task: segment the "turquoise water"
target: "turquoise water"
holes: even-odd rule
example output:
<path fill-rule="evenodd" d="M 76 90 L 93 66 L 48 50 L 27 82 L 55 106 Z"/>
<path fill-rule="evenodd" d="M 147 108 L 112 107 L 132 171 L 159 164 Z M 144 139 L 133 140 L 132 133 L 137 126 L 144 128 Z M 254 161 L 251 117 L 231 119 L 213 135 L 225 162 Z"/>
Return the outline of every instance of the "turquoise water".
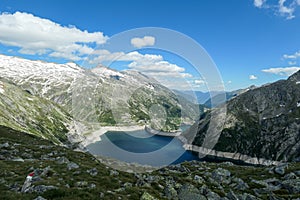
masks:
<path fill-rule="evenodd" d="M 119 132 L 115 131 L 111 132 L 108 132 L 100 137 L 102 140 L 87 146 L 88 149 L 92 154 L 115 158 L 116 159 L 127 162 L 133 162 L 146 165 L 157 166 L 162 166 L 172 164 L 180 163 L 186 161 L 199 160 L 198 156 L 191 152 L 186 150 L 182 147 L 182 143 L 176 138 L 152 135 L 143 130 L 138 131 L 124 132 Z"/>

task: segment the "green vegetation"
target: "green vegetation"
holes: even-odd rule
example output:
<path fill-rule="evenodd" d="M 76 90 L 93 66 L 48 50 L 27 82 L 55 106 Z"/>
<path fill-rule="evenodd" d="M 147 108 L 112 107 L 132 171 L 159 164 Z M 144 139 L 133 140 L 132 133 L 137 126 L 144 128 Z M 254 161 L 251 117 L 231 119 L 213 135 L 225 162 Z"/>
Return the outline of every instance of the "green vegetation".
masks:
<path fill-rule="evenodd" d="M 57 144 L 66 143 L 68 130 L 66 126 L 70 123 L 71 119 L 70 115 L 66 112 L 57 104 L 51 101 L 35 96 L 34 96 L 27 92 L 10 83 L 3 81 L 5 90 L 4 94 L 0 95 L 0 125 L 3 125 L 14 128 L 14 129 L 27 132 L 40 137 L 45 138 Z"/>
<path fill-rule="evenodd" d="M 111 110 L 107 111 L 105 111 L 98 115 L 98 122 L 103 125 L 115 125 L 116 123 L 116 122 L 113 115 Z"/>
<path fill-rule="evenodd" d="M 196 190 L 199 194 L 208 191 L 213 192 L 221 197 L 225 197 L 231 190 L 236 194 L 244 194 L 256 196 L 255 190 L 259 191 L 265 188 L 258 182 L 263 180 L 275 179 L 281 182 L 287 180 L 286 176 L 272 173 L 270 167 L 237 166 L 232 164 L 224 163 L 186 162 L 180 165 L 170 166 L 153 172 L 149 172 L 142 174 L 137 173 L 133 174 L 115 170 L 101 163 L 90 154 L 71 150 L 54 144 L 46 140 L 30 135 L 16 131 L 12 129 L 0 126 L 0 149 L 1 153 L 0 168 L 0 187 L 1 199 L 33 199 L 39 196 L 49 199 L 100 199 L 115 199 L 119 198 L 126 199 L 139 199 L 146 193 L 158 199 L 167 199 L 168 192 L 164 189 L 172 186 L 178 195 L 187 184 L 191 187 L 199 188 Z M 39 193 L 36 191 L 21 194 L 20 190 L 28 173 L 32 172 L 34 169 L 38 175 L 32 183 L 34 187 L 50 186 L 55 188 Z M 299 193 L 291 193 L 285 186 L 273 192 L 277 197 L 294 199 L 300 197 Z M 219 181 L 215 174 L 218 168 L 231 171 L 231 175 Z M 300 171 L 300 163 L 291 163 L 285 170 L 285 175 L 295 172 Z M 237 190 L 235 181 L 237 177 L 241 179 L 250 186 L 244 190 Z M 258 196 L 262 199 L 268 199 L 270 193 L 263 193 Z M 76 163 L 79 167 L 68 169 L 68 163 Z M 23 161 L 12 161 L 17 158 L 25 160 Z M 208 188 L 203 190 L 201 188 Z"/>
<path fill-rule="evenodd" d="M 179 128 L 181 121 L 181 110 L 178 104 L 178 100 L 174 97 L 175 98 L 169 98 L 173 96 L 168 96 L 163 93 L 155 93 L 154 91 L 150 91 L 145 89 L 139 89 L 133 94 L 128 102 L 130 109 L 130 114 L 133 120 L 138 121 L 142 120 L 149 123 L 149 120 L 154 120 L 150 118 L 160 119 L 157 118 L 164 117 L 160 120 L 166 121 L 163 127 L 154 127 L 152 128 L 160 129 L 164 131 L 171 131 L 176 130 Z M 149 113 L 152 107 L 153 106 L 160 106 L 164 109 L 160 112 L 165 112 L 167 116 L 159 116 L 160 113 L 153 113 L 158 115 L 153 116 L 149 116 Z"/>

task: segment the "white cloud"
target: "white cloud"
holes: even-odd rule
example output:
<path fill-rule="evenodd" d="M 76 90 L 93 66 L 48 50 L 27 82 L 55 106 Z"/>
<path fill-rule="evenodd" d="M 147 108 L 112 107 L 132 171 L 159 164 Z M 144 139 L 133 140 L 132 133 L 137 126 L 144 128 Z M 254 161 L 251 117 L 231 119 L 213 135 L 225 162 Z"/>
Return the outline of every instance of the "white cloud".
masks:
<path fill-rule="evenodd" d="M 296 52 L 295 53 L 290 55 L 286 54 L 283 55 L 283 58 L 286 59 L 296 59 L 300 57 L 300 51 Z"/>
<path fill-rule="evenodd" d="M 270 73 L 283 76 L 289 76 L 296 72 L 300 70 L 300 67 L 292 66 L 294 67 L 288 67 L 272 68 L 262 70 L 263 72 Z"/>
<path fill-rule="evenodd" d="M 294 13 L 300 4 L 300 0 L 288 0 L 290 1 L 284 0 L 271 1 L 263 0 L 254 0 L 254 6 L 258 8 L 262 8 L 271 10 L 276 15 L 278 15 L 286 18 L 287 19 L 292 19 L 296 17 Z"/>
<path fill-rule="evenodd" d="M 138 53 L 140 52 L 134 51 L 129 53 L 119 52 L 111 52 L 107 50 L 101 49 L 99 50 L 94 50 L 96 51 L 92 52 L 92 55 L 97 55 L 95 56 L 91 56 L 91 58 L 90 62 L 93 63 L 100 63 L 106 61 L 136 61 L 140 63 L 142 62 L 145 63 L 151 63 L 156 62 L 163 61 L 163 57 L 161 55 L 149 54 L 145 54 L 145 55 Z"/>
<path fill-rule="evenodd" d="M 198 85 L 202 85 L 207 83 L 205 81 L 200 79 L 201 80 L 195 80 L 194 83 Z"/>
<path fill-rule="evenodd" d="M 295 3 L 294 3 L 290 5 L 288 6 L 290 7 L 285 6 L 285 4 L 286 0 L 279 0 L 278 4 L 279 8 L 279 13 L 283 16 L 284 16 L 288 19 L 292 19 L 296 16 L 294 16 L 295 6 L 294 7 Z"/>
<path fill-rule="evenodd" d="M 175 72 L 180 73 L 185 71 L 185 69 L 176 65 L 177 64 L 173 64 L 166 61 L 158 61 L 146 60 L 140 59 L 142 60 L 138 60 L 134 61 L 127 66 L 130 68 L 138 71 L 147 72 Z"/>
<path fill-rule="evenodd" d="M 266 0 L 254 0 L 254 6 L 260 8 L 262 7 Z"/>
<path fill-rule="evenodd" d="M 233 82 L 230 80 L 226 83 L 231 84 Z"/>
<path fill-rule="evenodd" d="M 7 13 L 2 13 L 0 16 L 0 43 L 5 45 L 18 47 L 20 48 L 19 52 L 23 54 L 38 54 L 40 55 L 49 53 L 50 56 L 74 60 L 79 60 L 83 59 L 83 56 L 90 53 L 94 50 L 87 45 L 92 44 L 104 44 L 109 37 L 104 36 L 102 32 L 93 32 L 83 31 L 73 26 L 66 27 L 46 19 L 41 18 L 28 13 L 17 12 L 13 14 Z"/>
<path fill-rule="evenodd" d="M 298 63 L 295 61 L 289 61 L 288 64 L 291 65 L 296 65 Z"/>
<path fill-rule="evenodd" d="M 92 54 L 100 54 L 95 57 L 91 62 L 94 63 L 100 63 L 104 61 L 132 61 L 127 65 L 130 69 L 139 71 L 144 72 L 166 72 L 171 73 L 169 72 L 183 73 L 185 70 L 185 68 L 179 66 L 165 61 L 161 55 L 149 54 L 142 54 L 136 51 L 131 52 L 126 54 L 127 53 L 121 52 L 114 52 L 112 53 L 106 50 L 97 50 Z"/>
<path fill-rule="evenodd" d="M 194 77 L 190 74 L 185 72 L 185 68 L 181 67 L 177 65 L 164 60 L 162 56 L 160 55 L 147 54 L 143 55 L 138 52 L 131 52 L 127 54 L 126 54 L 122 57 L 119 58 L 119 60 L 132 61 L 132 62 L 128 64 L 128 68 L 132 70 L 136 70 L 156 79 L 156 80 L 160 82 L 166 86 L 172 88 L 174 85 L 174 83 L 179 83 L 184 84 L 181 82 L 187 81 L 187 79 Z"/>
<path fill-rule="evenodd" d="M 164 60 L 163 56 L 159 55 L 151 54 L 142 54 L 136 51 L 128 53 L 120 52 L 110 52 L 106 50 L 97 50 L 92 53 L 94 56 L 90 62 L 93 64 L 98 64 L 107 61 L 115 62 L 118 61 L 127 61 L 129 62 L 128 66 L 129 70 L 135 70 L 143 73 L 149 76 L 154 78 L 166 86 L 172 88 L 178 83 L 178 86 L 184 82 L 189 81 L 194 75 L 185 72 L 185 68 L 182 67 Z M 187 86 L 182 86 L 185 87 Z"/>
<path fill-rule="evenodd" d="M 255 80 L 259 78 L 258 77 L 254 75 L 249 75 L 249 79 L 251 80 Z"/>
<path fill-rule="evenodd" d="M 131 43 L 134 47 L 139 48 L 141 48 L 147 46 L 153 46 L 155 43 L 155 37 L 149 36 L 145 36 L 142 38 L 137 38 L 139 37 L 133 38 L 131 39 Z"/>

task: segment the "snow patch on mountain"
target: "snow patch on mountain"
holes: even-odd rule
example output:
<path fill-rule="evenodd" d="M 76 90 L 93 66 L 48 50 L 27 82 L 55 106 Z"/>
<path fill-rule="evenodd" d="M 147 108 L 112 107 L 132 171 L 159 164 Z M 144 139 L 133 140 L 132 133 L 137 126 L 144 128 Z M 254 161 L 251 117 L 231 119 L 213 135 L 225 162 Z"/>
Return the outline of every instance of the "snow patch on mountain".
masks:
<path fill-rule="evenodd" d="M 3 94 L 5 92 L 4 87 L 3 81 L 2 83 L 0 80 L 0 93 Z"/>
<path fill-rule="evenodd" d="M 104 66 L 100 66 L 93 68 L 91 71 L 95 74 L 101 77 L 106 78 L 113 78 L 119 80 L 120 78 L 124 78 L 124 75 L 123 74 L 119 72 Z"/>
<path fill-rule="evenodd" d="M 59 85 L 63 84 L 67 81 L 74 80 L 78 76 L 84 72 L 84 70 L 74 63 L 59 64 L 53 63 L 49 63 L 41 61 L 33 61 L 11 56 L 0 55 L 0 76 L 12 80 L 18 84 L 23 84 L 29 82 L 33 84 L 37 83 L 42 84 L 42 94 L 47 93 L 51 85 Z"/>

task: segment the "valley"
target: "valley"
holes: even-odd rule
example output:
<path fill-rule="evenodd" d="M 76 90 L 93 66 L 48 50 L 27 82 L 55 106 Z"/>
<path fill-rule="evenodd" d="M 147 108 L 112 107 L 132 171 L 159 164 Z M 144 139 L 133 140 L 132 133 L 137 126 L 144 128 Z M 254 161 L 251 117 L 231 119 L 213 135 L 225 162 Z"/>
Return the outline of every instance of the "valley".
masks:
<path fill-rule="evenodd" d="M 279 81 L 262 87 L 253 87 L 228 93 L 227 101 L 214 106 L 199 105 L 159 84 L 154 80 L 140 73 L 132 71 L 120 72 L 101 66 L 89 71 L 72 64 L 59 64 L 28 60 L 1 55 L 0 70 L 1 79 L 0 110 L 0 149 L 1 153 L 0 162 L 1 170 L 0 189 L 5 199 L 31 199 L 39 197 L 49 199 L 73 199 L 78 196 L 82 199 L 109 199 L 117 196 L 122 199 L 205 199 L 264 199 L 268 197 L 298 199 L 299 195 L 299 126 L 298 85 L 300 71 L 294 74 L 286 80 Z M 224 105 L 227 107 L 225 124 L 220 127 L 220 135 L 210 136 L 209 130 L 211 116 L 217 117 Z M 32 184 L 24 194 L 20 192 L 25 176 L 33 170 L 36 174 Z M 213 149 L 208 148 L 206 143 L 218 139 Z M 217 93 L 214 98 L 219 98 Z"/>

